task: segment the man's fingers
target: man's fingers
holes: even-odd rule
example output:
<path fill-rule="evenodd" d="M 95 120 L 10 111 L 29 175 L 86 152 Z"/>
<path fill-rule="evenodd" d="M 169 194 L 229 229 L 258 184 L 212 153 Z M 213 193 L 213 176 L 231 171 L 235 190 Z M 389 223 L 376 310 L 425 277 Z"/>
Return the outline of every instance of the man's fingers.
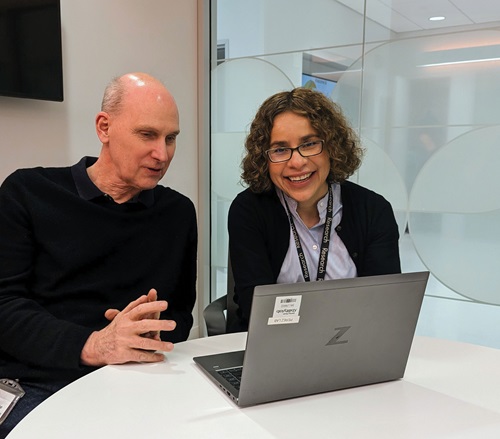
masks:
<path fill-rule="evenodd" d="M 163 361 L 165 357 L 162 354 L 154 352 L 153 353 L 144 351 L 137 351 L 137 358 L 131 361 L 133 361 L 141 363 L 150 363 L 159 362 Z"/>
<path fill-rule="evenodd" d="M 157 299 L 157 290 L 153 288 L 151 289 L 150 289 L 147 295 L 147 300 L 150 302 L 156 301 Z"/>
<path fill-rule="evenodd" d="M 142 295 L 137 299 L 129 303 L 122 311 L 124 313 L 128 312 L 135 308 L 141 304 L 149 302 L 148 301 L 148 296 L 146 295 Z"/>
<path fill-rule="evenodd" d="M 161 352 L 155 351 L 154 352 L 150 351 L 142 350 L 138 349 L 133 351 L 131 354 L 132 360 L 131 361 L 142 363 L 151 363 L 164 361 L 165 357 Z M 164 352 L 171 351 L 173 349 L 173 345 L 169 350 Z"/>
<path fill-rule="evenodd" d="M 160 333 L 157 331 L 149 331 L 149 332 L 141 334 L 139 335 L 142 337 L 150 338 L 156 340 L 161 340 Z"/>
<path fill-rule="evenodd" d="M 112 321 L 119 313 L 120 311 L 117 309 L 108 309 L 105 313 L 105 317 L 108 321 Z"/>
<path fill-rule="evenodd" d="M 172 331 L 176 326 L 176 322 L 172 320 L 168 320 L 142 319 L 134 323 L 134 332 L 139 335 L 153 332 L 166 331 Z"/>
<path fill-rule="evenodd" d="M 155 289 L 151 289 L 147 295 L 142 295 L 137 299 L 127 305 L 122 311 L 122 313 L 127 313 L 139 307 L 144 304 L 148 303 L 153 304 L 151 308 L 139 308 L 136 312 L 140 312 L 143 316 L 151 312 L 151 318 L 155 318 L 158 319 L 160 312 L 164 311 L 169 305 L 164 301 L 157 301 L 157 292 Z M 105 311 L 105 318 L 109 321 L 111 321 L 121 312 L 117 309 L 109 309 Z M 141 318 L 141 316 L 137 317 L 138 316 L 134 313 L 135 318 Z"/>
<path fill-rule="evenodd" d="M 140 350 L 152 352 L 159 351 L 171 351 L 173 348 L 173 343 L 155 340 L 154 339 L 137 336 L 133 340 L 130 348 Z"/>
<path fill-rule="evenodd" d="M 153 318 L 159 319 L 159 313 L 166 310 L 169 304 L 165 301 L 155 301 L 153 302 L 147 302 L 139 304 L 133 308 L 127 311 L 130 319 L 135 320 L 139 320 L 144 318 L 145 316 L 149 318 L 153 317 Z M 125 313 L 125 309 L 123 312 Z"/>

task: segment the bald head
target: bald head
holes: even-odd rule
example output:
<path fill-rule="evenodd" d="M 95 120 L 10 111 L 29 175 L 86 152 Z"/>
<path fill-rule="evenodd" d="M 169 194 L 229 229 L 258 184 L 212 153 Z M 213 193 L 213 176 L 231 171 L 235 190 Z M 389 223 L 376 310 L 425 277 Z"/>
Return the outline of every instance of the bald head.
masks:
<path fill-rule="evenodd" d="M 180 132 L 178 108 L 173 97 L 160 81 L 145 73 L 130 73 L 111 80 L 105 91 L 101 111 L 96 115 L 95 124 L 97 134 L 102 143 L 101 153 L 95 164 L 88 168 L 89 176 L 99 189 L 110 196 L 119 203 L 129 200 L 143 190 L 154 188 L 165 174 L 175 153 L 177 136 Z"/>
<path fill-rule="evenodd" d="M 104 94 L 100 110 L 110 114 L 118 114 L 123 108 L 126 96 L 131 95 L 156 95 L 156 99 L 162 99 L 175 105 L 175 101 L 172 95 L 166 88 L 161 81 L 146 73 L 139 72 L 135 73 L 128 73 L 124 75 L 113 78 L 106 88 Z"/>

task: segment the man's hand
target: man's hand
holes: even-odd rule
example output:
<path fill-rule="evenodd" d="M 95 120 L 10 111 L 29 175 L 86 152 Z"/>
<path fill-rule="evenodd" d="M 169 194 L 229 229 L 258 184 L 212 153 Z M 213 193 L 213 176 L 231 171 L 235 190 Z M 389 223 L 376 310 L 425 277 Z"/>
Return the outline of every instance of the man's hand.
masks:
<path fill-rule="evenodd" d="M 111 321 L 121 312 L 117 309 L 108 309 L 105 313 L 105 317 L 110 321 Z M 157 301 L 157 293 L 156 289 L 150 289 L 146 297 L 148 302 L 152 302 Z M 156 340 L 160 340 L 160 331 L 152 331 L 141 335 L 141 336 L 152 338 Z M 160 315 L 160 311 L 149 316 L 145 316 L 142 318 L 149 319 L 159 319 Z"/>
<path fill-rule="evenodd" d="M 171 342 L 161 342 L 159 335 L 160 331 L 172 331 L 176 325 L 174 321 L 164 320 L 159 320 L 160 313 L 168 308 L 167 301 L 156 301 L 156 290 L 152 289 L 149 293 L 130 303 L 126 308 L 121 311 L 111 309 L 106 311 L 105 316 L 112 322 L 101 330 L 92 333 L 82 349 L 81 360 L 83 365 L 99 366 L 110 364 L 122 364 L 128 362 L 158 362 L 163 360 L 163 355 L 154 351 L 170 351 L 174 348 Z"/>

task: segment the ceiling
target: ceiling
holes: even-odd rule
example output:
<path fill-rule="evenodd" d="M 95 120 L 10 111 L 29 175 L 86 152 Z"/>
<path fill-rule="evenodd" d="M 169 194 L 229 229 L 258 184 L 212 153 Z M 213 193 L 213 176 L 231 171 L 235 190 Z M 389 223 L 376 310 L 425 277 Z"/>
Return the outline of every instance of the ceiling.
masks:
<path fill-rule="evenodd" d="M 487 23 L 500 21 L 500 0 L 366 0 L 366 14 L 368 18 L 397 33 L 438 29 L 455 26 L 483 25 Z M 365 5 L 363 0 L 336 0 L 359 13 L 363 14 Z M 442 16 L 446 18 L 441 21 L 430 21 L 429 18 L 434 16 Z"/>
<path fill-rule="evenodd" d="M 366 0 L 366 16 L 370 19 L 402 37 L 407 33 L 419 33 L 432 34 L 456 26 L 475 28 L 500 27 L 500 0 Z M 303 56 L 304 71 L 319 77 L 336 80 L 339 75 L 359 57 L 359 49 L 354 46 L 346 47 L 327 48 L 305 52 Z M 436 50 L 460 49 L 469 46 L 487 46 L 495 52 L 495 58 L 500 51 L 500 42 L 495 41 L 493 47 L 491 41 L 473 41 L 467 40 L 468 36 L 462 38 L 456 38 L 456 44 L 452 47 L 440 48 L 436 46 Z M 362 15 L 364 14 L 365 0 L 334 0 Z M 439 21 L 430 21 L 429 17 L 442 16 L 446 19 Z"/>

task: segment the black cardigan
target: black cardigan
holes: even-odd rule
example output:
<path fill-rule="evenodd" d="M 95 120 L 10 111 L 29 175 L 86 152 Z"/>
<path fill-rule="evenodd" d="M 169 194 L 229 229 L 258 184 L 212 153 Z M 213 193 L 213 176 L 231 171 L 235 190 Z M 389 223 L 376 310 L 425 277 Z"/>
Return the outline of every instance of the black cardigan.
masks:
<path fill-rule="evenodd" d="M 239 322 L 230 331 L 247 331 L 254 286 L 272 284 L 276 282 L 289 246 L 290 228 L 287 215 L 274 189 L 257 195 L 248 189 L 239 194 L 231 204 L 228 220 L 229 238 L 229 248 L 235 284 L 235 294 L 234 299 L 238 305 Z M 342 219 L 336 230 L 356 266 L 358 276 L 365 276 L 397 273 L 401 272 L 398 243 L 399 237 L 398 227 L 390 203 L 379 194 L 351 182 L 344 182 L 341 186 L 341 197 L 343 206 Z"/>

